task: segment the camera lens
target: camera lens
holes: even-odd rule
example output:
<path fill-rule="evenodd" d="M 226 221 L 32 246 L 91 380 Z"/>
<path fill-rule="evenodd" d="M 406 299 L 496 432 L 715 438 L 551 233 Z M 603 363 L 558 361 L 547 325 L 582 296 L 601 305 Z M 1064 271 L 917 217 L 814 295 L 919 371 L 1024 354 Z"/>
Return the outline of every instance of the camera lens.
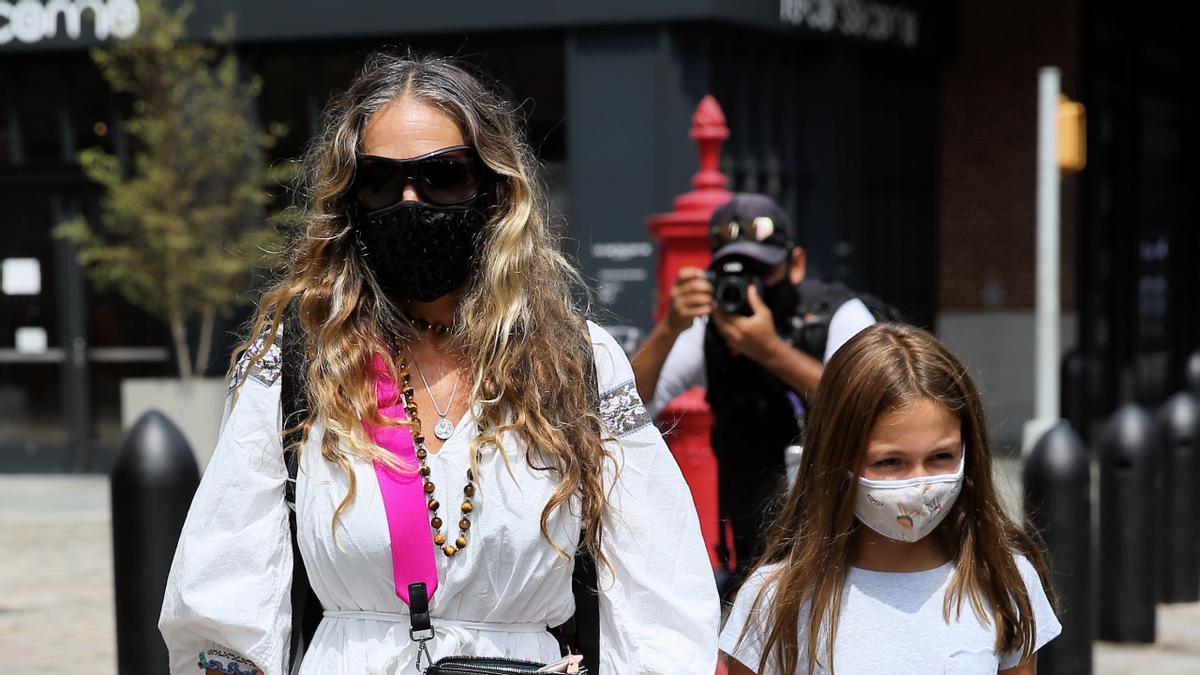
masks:
<path fill-rule="evenodd" d="M 741 275 L 720 275 L 715 286 L 714 295 L 718 305 L 723 311 L 732 314 L 750 315 L 752 312 L 749 306 L 747 289 L 752 282 L 751 278 Z"/>

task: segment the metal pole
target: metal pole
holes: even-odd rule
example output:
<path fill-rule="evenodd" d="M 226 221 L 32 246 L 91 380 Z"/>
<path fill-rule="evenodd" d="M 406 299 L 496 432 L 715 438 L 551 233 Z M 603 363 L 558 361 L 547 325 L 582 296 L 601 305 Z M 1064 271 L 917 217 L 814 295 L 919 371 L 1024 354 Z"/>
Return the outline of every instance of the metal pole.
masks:
<path fill-rule="evenodd" d="M 1036 218 L 1036 290 L 1035 415 L 1025 429 L 1024 453 L 1028 454 L 1041 435 L 1054 425 L 1060 417 L 1059 404 L 1059 268 L 1060 246 L 1059 201 L 1059 171 L 1057 163 L 1057 112 L 1060 87 L 1060 74 L 1058 68 L 1046 67 L 1039 70 Z"/>
<path fill-rule="evenodd" d="M 89 392 L 89 365 L 87 357 L 87 291 L 84 270 L 78 261 L 76 244 L 68 240 L 54 240 L 56 275 L 56 286 L 61 345 L 64 356 L 59 378 L 62 388 L 60 399 L 63 410 L 69 451 L 65 469 L 71 472 L 82 472 L 89 468 L 90 460 L 92 414 Z M 59 222 L 79 213 L 78 199 L 58 194 L 52 201 L 52 217 Z"/>

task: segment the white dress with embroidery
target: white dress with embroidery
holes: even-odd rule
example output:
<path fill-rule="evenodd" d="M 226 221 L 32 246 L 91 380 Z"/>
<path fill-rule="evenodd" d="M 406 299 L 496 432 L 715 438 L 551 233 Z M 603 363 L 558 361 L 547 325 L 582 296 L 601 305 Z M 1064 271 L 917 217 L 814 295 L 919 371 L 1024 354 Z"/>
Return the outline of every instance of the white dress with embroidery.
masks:
<path fill-rule="evenodd" d="M 244 379 L 233 405 L 227 407 L 217 446 L 190 509 L 172 564 L 159 625 L 169 650 L 171 674 L 197 673 L 201 664 L 223 671 L 284 675 L 291 621 L 292 553 L 284 488 L 287 477 L 279 435 L 281 414 L 278 351 L 272 351 Z M 607 674 L 715 672 L 719 605 L 692 498 L 672 456 L 642 407 L 626 355 L 605 330 L 590 326 L 605 422 L 621 445 L 615 452 L 622 467 L 609 499 L 612 515 L 602 534 L 602 547 L 613 571 L 600 567 L 601 671 Z M 437 637 L 430 644 L 433 660 L 450 655 L 501 656 L 547 662 L 559 659 L 559 646 L 545 627 L 560 625 L 574 613 L 570 564 L 557 555 L 539 531 L 540 514 L 557 485 L 552 472 L 531 470 L 520 442 L 510 435 L 502 443 L 513 477 L 495 448 L 482 449 L 469 546 L 452 558 L 436 555 L 439 585 L 430 610 Z M 334 512 L 347 491 L 347 477 L 320 456 L 318 424 L 303 451 L 297 486 L 298 540 L 311 583 L 324 609 L 324 618 L 302 661 L 301 674 L 393 675 L 417 673 L 415 644 L 410 640 L 406 605 L 395 595 L 388 527 L 375 471 L 369 463 L 354 463 L 358 496 L 339 522 L 336 544 L 330 528 Z M 468 463 L 468 448 L 475 426 L 468 412 L 440 451 L 428 459 L 445 523 L 455 525 Z M 579 535 L 579 518 L 563 511 L 551 520 L 551 534 L 562 550 L 573 551 Z"/>

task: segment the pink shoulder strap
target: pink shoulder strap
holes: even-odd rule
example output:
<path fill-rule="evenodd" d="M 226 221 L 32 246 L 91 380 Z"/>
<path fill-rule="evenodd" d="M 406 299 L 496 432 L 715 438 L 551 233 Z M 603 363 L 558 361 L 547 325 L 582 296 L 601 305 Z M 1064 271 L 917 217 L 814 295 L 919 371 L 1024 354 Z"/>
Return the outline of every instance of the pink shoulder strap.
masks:
<path fill-rule="evenodd" d="M 396 593 L 406 604 L 410 603 L 408 588 L 411 583 L 425 582 L 429 598 L 434 596 L 438 581 L 429 516 L 422 478 L 416 470 L 418 466 L 411 430 L 406 426 L 377 426 L 363 420 L 364 428 L 375 443 L 394 454 L 404 467 L 411 467 L 411 471 L 401 472 L 377 460 L 375 466 L 389 527 L 395 588 Z M 407 420 L 402 397 L 382 357 L 376 354 L 372 363 L 379 409 L 382 416 L 402 420 Z"/>

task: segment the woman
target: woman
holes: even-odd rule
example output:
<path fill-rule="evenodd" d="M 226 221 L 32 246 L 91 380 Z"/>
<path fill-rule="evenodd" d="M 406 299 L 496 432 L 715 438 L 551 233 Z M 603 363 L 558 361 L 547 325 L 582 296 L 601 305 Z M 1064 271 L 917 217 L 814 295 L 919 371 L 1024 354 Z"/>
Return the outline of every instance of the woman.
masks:
<path fill-rule="evenodd" d="M 304 330 L 310 412 L 303 425 L 296 503 L 299 548 L 325 616 L 302 661 L 300 673 L 416 673 L 422 644 L 432 660 L 451 655 L 496 656 L 546 662 L 559 659 L 559 645 L 547 630 L 572 616 L 571 558 L 580 545 L 597 559 L 601 622 L 601 670 L 606 673 L 714 672 L 718 604 L 690 493 L 667 449 L 643 410 L 626 356 L 608 333 L 582 319 L 573 301 L 580 284 L 549 230 L 544 196 L 510 106 L 451 60 L 373 55 L 345 94 L 335 101 L 307 159 L 305 231 L 292 244 L 285 276 L 262 296 L 252 334 L 264 336 L 241 350 L 220 439 L 189 514 L 172 568 L 160 623 L 175 673 L 194 672 L 198 663 L 211 672 L 285 673 L 290 619 L 288 594 L 292 568 L 280 419 L 279 326 L 285 309 L 295 307 Z M 426 644 L 413 641 L 400 560 L 430 561 L 434 638 Z M 389 486 L 406 478 L 421 480 L 420 537 L 396 537 L 395 519 L 415 517 L 389 502 Z M 389 452 L 395 431 L 417 459 Z"/>
<path fill-rule="evenodd" d="M 1036 651 L 1060 633 L 1042 554 L 1026 534 L 1005 515 L 993 484 L 991 459 L 980 396 L 961 363 L 929 333 L 909 327 L 882 324 L 864 330 L 840 349 L 826 366 L 812 409 L 798 479 L 774 527 L 763 563 L 743 586 L 720 639 L 720 648 L 730 656 L 731 675 L 778 673 L 930 673 L 1031 675 L 1036 670 Z"/>

